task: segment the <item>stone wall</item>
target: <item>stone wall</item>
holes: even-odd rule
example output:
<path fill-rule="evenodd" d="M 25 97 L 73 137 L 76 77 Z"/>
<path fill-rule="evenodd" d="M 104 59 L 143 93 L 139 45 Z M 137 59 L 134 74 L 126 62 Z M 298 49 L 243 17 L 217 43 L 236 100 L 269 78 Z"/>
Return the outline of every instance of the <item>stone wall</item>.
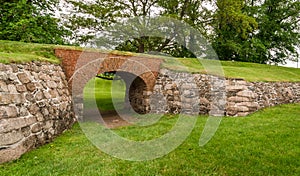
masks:
<path fill-rule="evenodd" d="M 34 148 L 51 141 L 55 137 L 71 126 L 75 120 L 72 108 L 71 97 L 67 85 L 64 73 L 59 65 L 37 62 L 31 62 L 33 63 L 21 64 L 0 64 L 0 163 L 12 160 L 18 158 L 24 153 Z"/>
<path fill-rule="evenodd" d="M 193 113 L 217 115 L 236 116 L 245 116 L 263 108 L 269 107 L 281 104 L 296 103 L 300 103 L 300 82 L 296 83 L 280 82 L 248 82 L 242 79 L 226 79 L 215 76 L 200 74 L 178 73 L 163 69 L 158 77 L 152 94 L 150 97 L 150 101 L 151 111 L 154 113 L 179 113 L 183 110 L 189 114 Z"/>

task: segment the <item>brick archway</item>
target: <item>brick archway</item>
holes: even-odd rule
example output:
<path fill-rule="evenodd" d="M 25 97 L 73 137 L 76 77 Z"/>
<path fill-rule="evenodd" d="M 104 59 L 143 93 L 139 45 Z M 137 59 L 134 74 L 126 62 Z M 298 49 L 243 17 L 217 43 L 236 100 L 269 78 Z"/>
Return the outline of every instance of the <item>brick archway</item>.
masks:
<path fill-rule="evenodd" d="M 55 49 L 56 56 L 60 58 L 62 62 L 61 62 L 67 78 L 69 87 L 72 93 L 77 95 L 82 94 L 85 84 L 92 78 L 91 75 L 94 75 L 93 70 L 97 69 L 97 73 L 112 72 L 117 72 L 126 83 L 126 89 L 125 106 L 130 106 L 138 113 L 142 114 L 146 113 L 150 111 L 148 101 L 150 94 L 153 90 L 155 83 L 157 77 L 159 73 L 162 60 L 157 58 L 143 57 L 139 56 L 121 55 L 108 53 L 104 53 L 91 51 L 86 51 L 67 49 Z M 77 80 L 76 88 L 72 88 L 72 85 L 74 78 L 80 76 L 80 80 Z M 92 63 L 86 68 L 87 63 Z"/>

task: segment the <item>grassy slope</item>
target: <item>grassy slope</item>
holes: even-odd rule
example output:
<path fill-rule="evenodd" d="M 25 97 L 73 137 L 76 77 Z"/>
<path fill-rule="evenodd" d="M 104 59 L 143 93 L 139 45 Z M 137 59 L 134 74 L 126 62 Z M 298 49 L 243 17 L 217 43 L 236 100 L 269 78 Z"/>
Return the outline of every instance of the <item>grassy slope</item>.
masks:
<path fill-rule="evenodd" d="M 231 78 L 243 78 L 249 81 L 285 81 L 300 82 L 300 69 L 290 68 L 258 64 L 250 63 L 221 61 L 222 66 L 226 77 Z M 59 59 L 55 57 L 53 50 L 56 47 L 60 47 L 78 49 L 78 47 L 62 46 L 49 45 L 35 44 L 31 44 L 19 42 L 4 41 L 0 41 L 0 63 L 19 62 L 28 62 L 34 60 L 51 61 L 49 62 L 59 63 Z M 205 73 L 205 69 L 197 59 L 176 59 L 180 61 L 179 63 L 175 60 L 166 59 L 167 62 L 164 65 L 164 67 L 175 70 L 185 70 L 184 67 L 188 67 L 188 71 L 195 72 Z M 113 51 L 117 54 L 138 55 L 133 53 Z M 216 61 L 205 61 L 201 61 L 207 63 L 211 62 L 212 65 L 216 64 Z M 141 56 L 151 57 L 152 56 L 146 55 Z"/>
<path fill-rule="evenodd" d="M 85 108 L 88 108 L 92 105 L 90 104 L 96 101 L 98 107 L 101 111 L 112 110 L 116 108 L 123 108 L 124 101 L 125 95 L 125 84 L 123 81 L 119 80 L 114 81 L 99 79 L 100 78 L 96 78 L 91 80 L 90 80 L 85 87 L 84 92 L 84 96 Z M 111 97 L 111 96 L 113 96 L 113 101 Z"/>
<path fill-rule="evenodd" d="M 22 156 L 20 160 L 0 165 L 0 175 L 12 176 L 25 175 L 133 175 L 300 175 L 300 162 L 299 158 L 300 152 L 300 143 L 299 139 L 300 129 L 300 113 L 299 104 L 294 105 L 285 105 L 263 110 L 255 114 L 242 118 L 224 118 L 216 134 L 210 142 L 203 147 L 198 147 L 198 141 L 204 126 L 206 119 L 205 117 L 198 118 L 197 125 L 187 140 L 174 151 L 163 157 L 155 160 L 140 162 L 125 161 L 111 157 L 99 150 L 90 143 L 80 129 L 78 124 L 58 138 L 52 143 L 41 147 Z M 118 129 L 115 131 L 124 136 L 139 140 L 146 134 L 152 137 L 156 137 L 163 134 L 166 131 L 161 129 L 168 129 L 175 123 L 176 118 L 169 116 L 163 118 L 160 123 L 147 127 L 129 127 Z"/>

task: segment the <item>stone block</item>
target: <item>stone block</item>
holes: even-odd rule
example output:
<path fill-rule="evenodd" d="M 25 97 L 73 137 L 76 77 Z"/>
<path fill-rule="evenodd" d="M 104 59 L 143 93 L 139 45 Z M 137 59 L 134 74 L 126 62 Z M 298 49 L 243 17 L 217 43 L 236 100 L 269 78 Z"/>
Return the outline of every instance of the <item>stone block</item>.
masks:
<path fill-rule="evenodd" d="M 28 90 L 31 92 L 35 91 L 36 89 L 35 83 L 29 82 L 31 83 L 26 84 L 27 91 Z"/>
<path fill-rule="evenodd" d="M 19 131 L 13 131 L 8 133 L 0 134 L 0 146 L 4 146 L 14 144 L 18 142 L 19 141 L 24 138 L 23 133 L 22 134 L 21 130 L 17 130 Z"/>
<path fill-rule="evenodd" d="M 242 103 L 237 103 L 236 106 L 245 106 L 249 108 L 257 108 L 258 109 L 259 108 L 259 104 L 256 102 L 240 102 Z"/>
<path fill-rule="evenodd" d="M 47 81 L 47 85 L 49 88 L 53 88 L 53 89 L 57 88 L 57 83 L 53 81 Z"/>
<path fill-rule="evenodd" d="M 35 98 L 31 93 L 27 93 L 25 96 L 26 100 L 30 102 L 36 102 Z"/>
<path fill-rule="evenodd" d="M 12 118 L 0 120 L 0 133 L 5 133 L 13 130 L 17 130 L 27 126 L 29 126 L 36 122 L 36 118 L 32 116 L 24 118 Z"/>
<path fill-rule="evenodd" d="M 22 93 L 27 91 L 26 86 L 24 85 L 16 85 L 16 88 L 18 92 Z"/>
<path fill-rule="evenodd" d="M 11 99 L 12 103 L 16 104 L 17 105 L 22 104 L 26 102 L 25 96 L 22 94 L 17 93 L 15 94 L 11 94 Z"/>
<path fill-rule="evenodd" d="M 29 114 L 29 113 L 26 107 L 22 106 L 19 111 L 19 115 L 22 117 L 28 116 Z"/>
<path fill-rule="evenodd" d="M 44 96 L 43 92 L 39 91 L 35 94 L 35 99 L 38 101 L 42 100 L 44 97 Z"/>
<path fill-rule="evenodd" d="M 5 93 L 0 93 L 0 105 L 7 105 L 11 103 L 12 103 L 12 98 L 11 94 Z"/>
<path fill-rule="evenodd" d="M 19 79 L 21 83 L 26 84 L 30 82 L 30 80 L 29 76 L 25 73 L 19 73 L 17 76 Z"/>
<path fill-rule="evenodd" d="M 228 101 L 231 102 L 249 102 L 250 101 L 249 98 L 243 97 L 233 96 L 235 97 L 232 97 L 228 98 Z"/>
<path fill-rule="evenodd" d="M 241 91 L 237 93 L 237 96 L 250 98 L 253 99 L 257 97 L 257 94 L 252 92 L 253 91 L 245 90 L 243 91 Z"/>
<path fill-rule="evenodd" d="M 18 93 L 15 85 L 11 84 L 10 83 L 7 87 L 9 92 L 12 94 Z"/>
<path fill-rule="evenodd" d="M 8 87 L 6 83 L 0 79 L 0 92 L 8 92 Z"/>
<path fill-rule="evenodd" d="M 29 112 L 33 115 L 37 114 L 39 112 L 40 108 L 35 104 L 31 104 L 29 107 Z"/>
<path fill-rule="evenodd" d="M 16 118 L 18 116 L 18 112 L 16 107 L 14 106 L 1 106 L 0 109 L 0 119 L 3 118 Z"/>
<path fill-rule="evenodd" d="M 229 86 L 226 86 L 226 90 L 230 92 L 232 92 L 233 90 L 233 92 L 237 91 L 246 90 L 247 88 L 247 86 L 241 85 L 233 85 Z"/>
<path fill-rule="evenodd" d="M 34 133 L 40 132 L 43 128 L 43 123 L 39 122 L 40 123 L 36 123 L 31 126 L 31 132 Z"/>
<path fill-rule="evenodd" d="M 28 126 L 26 127 L 21 128 L 22 133 L 24 137 L 28 137 L 31 133 L 30 127 Z"/>

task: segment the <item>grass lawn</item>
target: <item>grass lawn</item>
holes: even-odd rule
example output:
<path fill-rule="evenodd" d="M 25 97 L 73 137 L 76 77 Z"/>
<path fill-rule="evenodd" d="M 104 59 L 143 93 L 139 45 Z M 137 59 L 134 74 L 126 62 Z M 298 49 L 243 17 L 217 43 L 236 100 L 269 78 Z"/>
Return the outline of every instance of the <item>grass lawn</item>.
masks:
<path fill-rule="evenodd" d="M 102 111 L 112 110 L 117 109 L 122 109 L 124 104 L 125 94 L 125 82 L 122 80 L 106 80 L 98 78 L 94 78 L 88 82 L 84 89 L 84 96 L 85 108 L 89 108 L 91 106 L 90 104 L 96 101 L 98 108 Z"/>
<path fill-rule="evenodd" d="M 224 71 L 226 77 L 231 78 L 242 78 L 249 81 L 281 81 L 300 82 L 300 69 L 266 65 L 264 64 L 260 64 L 240 62 L 225 61 L 221 61 L 221 64 Z M 59 59 L 55 57 L 54 52 L 54 48 L 62 48 L 81 49 L 83 48 L 68 46 L 62 46 L 39 44 L 31 44 L 19 42 L 5 41 L 0 41 L 0 63 L 21 62 L 29 62 L 35 60 L 43 61 L 47 61 L 55 63 L 60 63 Z M 163 67 L 178 71 L 186 69 L 183 68 L 187 67 L 190 72 L 199 73 L 204 73 L 206 72 L 200 62 L 196 59 L 177 58 L 176 60 L 173 59 L 171 60 L 164 57 L 165 59 L 165 64 L 163 64 Z M 135 56 L 139 55 L 147 57 L 152 57 L 149 55 L 115 51 L 112 52 L 118 54 L 123 54 L 131 56 Z M 212 65 L 216 64 L 216 61 L 206 60 L 201 61 Z"/>
<path fill-rule="evenodd" d="M 114 158 L 102 152 L 92 145 L 82 132 L 78 124 L 75 124 L 73 128 L 54 140 L 54 142 L 43 146 L 24 155 L 18 160 L 8 163 L 0 165 L 0 175 L 6 176 L 43 175 L 300 175 L 300 143 L 299 139 L 300 135 L 300 111 L 299 104 L 280 106 L 263 110 L 247 117 L 239 118 L 224 118 L 217 132 L 210 142 L 203 147 L 198 147 L 198 141 L 202 130 L 206 120 L 206 116 L 200 116 L 193 131 L 186 141 L 175 150 L 163 157 L 155 160 L 140 162 L 126 161 Z M 144 134 L 154 138 L 165 133 L 176 121 L 176 117 L 172 116 L 166 116 L 158 123 L 148 127 L 126 127 L 114 130 L 119 134 L 137 140 L 144 138 Z"/>

